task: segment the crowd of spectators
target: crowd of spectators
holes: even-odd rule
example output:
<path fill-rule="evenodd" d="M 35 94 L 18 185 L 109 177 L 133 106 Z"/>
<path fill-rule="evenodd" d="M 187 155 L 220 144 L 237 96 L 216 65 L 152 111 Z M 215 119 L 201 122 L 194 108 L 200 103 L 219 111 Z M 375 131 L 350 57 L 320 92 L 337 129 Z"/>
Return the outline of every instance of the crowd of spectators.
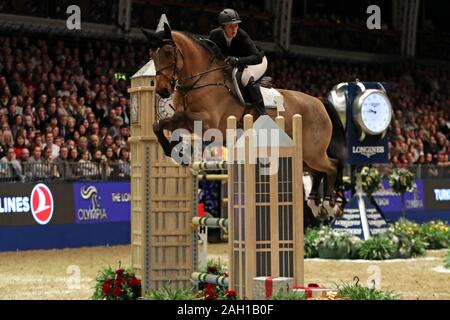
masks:
<path fill-rule="evenodd" d="M 130 159 L 128 139 L 130 132 L 129 98 L 127 92 L 128 82 L 122 79 L 116 80 L 116 70 L 136 70 L 147 61 L 147 51 L 145 47 L 111 43 L 100 41 L 86 41 L 74 46 L 70 41 L 34 39 L 23 37 L 0 36 L 0 177 L 17 179 L 38 178 L 66 178 L 110 176 L 119 177 L 129 176 L 130 168 Z"/>
<path fill-rule="evenodd" d="M 18 37 L 0 34 L 0 177 L 39 178 L 45 177 L 66 178 L 110 176 L 127 177 L 130 171 L 128 138 L 130 134 L 129 98 L 127 93 L 128 81 L 114 75 L 118 72 L 132 74 L 148 61 L 148 52 L 146 46 L 141 44 L 115 43 L 102 40 L 79 40 L 75 43 L 70 39 L 53 39 L 49 37 Z M 325 100 L 330 89 L 337 83 L 357 79 L 364 81 L 383 81 L 388 85 L 390 98 L 395 111 L 389 134 L 389 155 L 391 163 L 399 165 L 423 164 L 450 165 L 450 82 L 448 69 L 409 62 L 401 64 L 356 63 L 308 58 L 294 55 L 269 53 L 269 68 L 267 74 L 273 77 L 277 87 L 298 90 Z M 242 9 L 237 1 L 234 7 Z M 247 9 L 251 9 L 252 4 L 247 4 Z M 171 1 L 175 4 L 181 1 Z"/>

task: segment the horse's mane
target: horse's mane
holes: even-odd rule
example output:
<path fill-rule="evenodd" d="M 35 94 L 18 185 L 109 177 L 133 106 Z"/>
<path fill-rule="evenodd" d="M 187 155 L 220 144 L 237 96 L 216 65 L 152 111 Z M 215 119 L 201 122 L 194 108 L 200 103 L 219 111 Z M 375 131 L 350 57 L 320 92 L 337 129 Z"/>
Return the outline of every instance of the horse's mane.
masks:
<path fill-rule="evenodd" d="M 221 52 L 220 48 L 213 42 L 207 38 L 205 38 L 186 32 L 177 32 L 185 36 L 203 48 L 210 54 L 214 56 L 216 58 L 222 60 L 225 58 Z"/>

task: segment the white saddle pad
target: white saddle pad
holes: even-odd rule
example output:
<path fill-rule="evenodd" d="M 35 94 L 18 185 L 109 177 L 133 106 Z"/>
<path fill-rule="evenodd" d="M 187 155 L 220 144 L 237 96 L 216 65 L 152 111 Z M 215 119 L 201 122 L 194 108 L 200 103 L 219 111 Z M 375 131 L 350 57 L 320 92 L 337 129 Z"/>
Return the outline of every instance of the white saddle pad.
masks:
<path fill-rule="evenodd" d="M 261 93 L 262 94 L 265 106 L 269 109 L 276 109 L 277 107 L 277 101 L 280 105 L 281 109 L 280 111 L 284 111 L 284 106 L 283 97 L 279 92 L 279 91 L 273 88 L 260 87 Z"/>

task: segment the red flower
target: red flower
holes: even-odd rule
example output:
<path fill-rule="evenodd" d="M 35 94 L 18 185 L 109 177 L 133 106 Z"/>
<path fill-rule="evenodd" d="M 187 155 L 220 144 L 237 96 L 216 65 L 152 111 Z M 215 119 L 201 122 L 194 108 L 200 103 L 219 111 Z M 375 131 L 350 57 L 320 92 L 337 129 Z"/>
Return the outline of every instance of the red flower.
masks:
<path fill-rule="evenodd" d="M 233 290 L 226 290 L 225 292 L 225 296 L 228 298 L 235 299 L 237 295 L 237 292 Z"/>
<path fill-rule="evenodd" d="M 116 270 L 116 274 L 119 276 L 120 276 L 124 273 L 124 269 L 123 268 L 119 268 L 121 269 Z"/>
<path fill-rule="evenodd" d="M 216 285 L 212 284 L 208 284 L 205 290 L 204 291 L 205 295 L 207 299 L 210 298 L 215 298 L 216 296 L 216 290 L 215 292 Z"/>
<path fill-rule="evenodd" d="M 132 287 L 139 287 L 141 284 L 140 280 L 139 280 L 135 277 L 132 278 L 128 280 L 128 285 Z"/>
<path fill-rule="evenodd" d="M 217 267 L 212 265 L 210 266 L 208 266 L 208 272 L 211 273 L 216 273 L 217 271 Z"/>
<path fill-rule="evenodd" d="M 116 287 L 115 289 L 114 287 L 113 294 L 116 297 L 121 297 L 122 293 L 122 291 L 121 287 Z"/>
<path fill-rule="evenodd" d="M 120 276 L 118 276 L 116 280 L 114 282 L 115 286 L 120 286 L 126 283 L 126 279 Z"/>
<path fill-rule="evenodd" d="M 108 296 L 110 292 L 111 286 L 111 281 L 110 279 L 106 279 L 106 280 L 103 285 L 102 291 L 104 296 Z"/>

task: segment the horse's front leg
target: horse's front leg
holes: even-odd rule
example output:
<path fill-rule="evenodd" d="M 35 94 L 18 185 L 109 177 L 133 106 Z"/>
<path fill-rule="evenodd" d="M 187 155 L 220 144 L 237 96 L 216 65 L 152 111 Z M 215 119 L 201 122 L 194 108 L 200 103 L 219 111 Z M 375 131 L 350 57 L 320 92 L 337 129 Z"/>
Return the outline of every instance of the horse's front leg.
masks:
<path fill-rule="evenodd" d="M 173 149 L 176 144 L 176 143 L 168 140 L 164 133 L 164 130 L 170 128 L 168 127 L 172 127 L 172 118 L 168 118 L 166 119 L 162 119 L 157 122 L 156 121 L 153 125 L 153 131 L 157 137 L 158 141 L 162 148 L 166 156 L 171 157 L 171 154 Z"/>
<path fill-rule="evenodd" d="M 178 141 L 169 141 L 165 135 L 164 130 L 172 132 L 177 129 L 184 129 L 190 132 L 194 132 L 194 121 L 201 120 L 199 116 L 195 114 L 183 111 L 184 112 L 176 112 L 172 117 L 160 120 L 160 121 L 153 124 L 153 130 L 158 139 L 158 141 L 163 149 L 165 156 L 172 157 L 174 153 L 174 148 L 178 146 L 181 143 Z M 183 154 L 182 150 L 176 150 L 176 155 L 179 156 Z"/>

